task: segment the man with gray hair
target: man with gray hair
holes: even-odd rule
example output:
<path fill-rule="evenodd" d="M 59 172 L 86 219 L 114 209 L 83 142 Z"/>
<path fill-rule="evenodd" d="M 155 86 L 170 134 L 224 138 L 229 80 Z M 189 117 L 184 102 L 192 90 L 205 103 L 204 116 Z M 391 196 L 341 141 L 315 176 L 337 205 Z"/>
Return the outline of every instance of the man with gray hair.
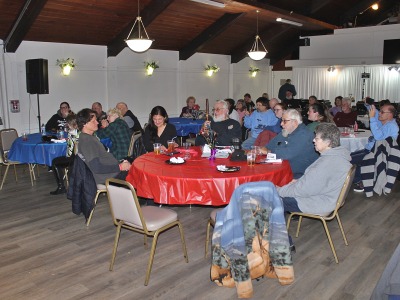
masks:
<path fill-rule="evenodd" d="M 321 154 L 319 158 L 305 170 L 304 176 L 282 187 L 278 187 L 278 193 L 282 198 L 285 212 L 301 212 L 322 215 L 326 215 L 332 212 L 335 208 L 337 200 L 351 166 L 349 149 L 340 146 L 340 131 L 333 123 L 322 123 L 316 127 L 315 133 L 314 144 L 315 150 Z"/>
<path fill-rule="evenodd" d="M 294 109 L 288 109 L 283 114 L 282 121 L 281 119 L 282 132 L 272 139 L 265 147 L 261 149 L 261 153 L 275 153 L 278 159 L 284 159 L 288 160 L 292 169 L 294 179 L 302 176 L 307 167 L 315 161 L 319 157 L 313 146 L 314 133 L 307 129 L 307 128 L 302 122 L 302 117 L 298 111 Z"/>
<path fill-rule="evenodd" d="M 233 145 L 232 139 L 235 138 L 241 139 L 241 127 L 239 122 L 233 119 L 229 119 L 229 110 L 227 102 L 223 100 L 217 100 L 214 106 L 213 120 L 209 121 L 206 121 L 203 126 L 202 131 L 207 131 L 210 127 L 217 135 L 216 140 L 216 144 L 220 146 L 229 146 Z M 206 142 L 205 138 L 201 135 L 197 135 L 195 142 L 196 146 L 204 145 Z"/>
<path fill-rule="evenodd" d="M 117 102 L 116 108 L 120 110 L 123 116 L 124 121 L 127 123 L 132 133 L 135 132 L 141 132 L 142 134 L 144 133 L 141 125 L 137 117 L 128 109 L 127 104 L 123 102 L 119 102 L 118 104 Z"/>

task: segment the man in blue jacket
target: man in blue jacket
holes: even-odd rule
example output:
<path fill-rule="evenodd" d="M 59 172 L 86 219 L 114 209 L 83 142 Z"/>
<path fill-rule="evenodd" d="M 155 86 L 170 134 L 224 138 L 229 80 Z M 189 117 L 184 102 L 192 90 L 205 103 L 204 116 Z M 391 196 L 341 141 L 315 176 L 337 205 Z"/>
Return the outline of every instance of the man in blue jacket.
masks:
<path fill-rule="evenodd" d="M 302 122 L 302 117 L 298 111 L 294 109 L 289 109 L 284 112 L 281 122 L 282 131 L 265 146 L 267 147 L 260 150 L 265 154 L 270 152 L 275 153 L 278 159 L 285 159 L 289 161 L 293 173 L 293 177 L 296 179 L 303 175 L 307 167 L 313 163 L 318 157 L 318 155 L 314 148 L 313 140 L 314 138 L 314 133 L 307 129 L 307 128 Z"/>

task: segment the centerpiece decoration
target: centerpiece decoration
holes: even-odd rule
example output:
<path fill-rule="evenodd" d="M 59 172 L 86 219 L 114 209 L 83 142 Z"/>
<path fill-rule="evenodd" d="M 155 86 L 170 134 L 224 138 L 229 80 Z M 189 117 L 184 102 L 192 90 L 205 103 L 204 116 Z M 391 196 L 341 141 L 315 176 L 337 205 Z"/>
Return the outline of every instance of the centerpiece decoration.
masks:
<path fill-rule="evenodd" d="M 257 73 L 260 72 L 260 69 L 256 67 L 250 67 L 249 71 L 251 75 L 251 77 L 256 77 Z"/>
<path fill-rule="evenodd" d="M 159 68 L 159 66 L 156 61 L 151 61 L 149 62 L 144 62 L 146 71 L 146 75 L 148 76 L 152 76 L 153 73 L 155 69 Z"/>
<path fill-rule="evenodd" d="M 207 151 L 208 150 L 207 148 L 211 149 L 210 150 L 210 155 L 209 160 L 215 160 L 216 156 L 217 149 L 216 148 L 216 141 L 217 133 L 211 129 L 210 125 L 208 123 L 204 126 L 203 126 L 200 133 L 204 138 L 206 142 L 205 146 L 204 144 L 203 152 Z"/>
<path fill-rule="evenodd" d="M 62 72 L 62 75 L 66 76 L 70 75 L 71 70 L 73 70 L 76 66 L 74 59 L 68 58 L 66 59 L 57 59 L 56 61 L 56 65 L 57 65 L 61 68 Z"/>
<path fill-rule="evenodd" d="M 207 65 L 205 68 L 206 72 L 207 70 L 207 75 L 210 77 L 215 73 L 219 71 L 221 69 L 215 64 L 213 65 Z"/>

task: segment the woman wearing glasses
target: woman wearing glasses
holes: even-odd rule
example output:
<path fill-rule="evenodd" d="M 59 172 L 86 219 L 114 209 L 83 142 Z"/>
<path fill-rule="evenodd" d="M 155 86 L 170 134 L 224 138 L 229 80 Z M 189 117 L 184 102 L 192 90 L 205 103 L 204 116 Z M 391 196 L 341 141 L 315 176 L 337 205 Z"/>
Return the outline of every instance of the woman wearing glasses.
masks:
<path fill-rule="evenodd" d="M 56 114 L 53 115 L 46 124 L 46 128 L 45 126 L 47 132 L 56 132 L 59 130 L 64 130 L 64 129 L 66 125 L 66 118 L 71 112 L 68 102 L 62 102 L 60 105 L 60 109 L 58 110 Z"/>

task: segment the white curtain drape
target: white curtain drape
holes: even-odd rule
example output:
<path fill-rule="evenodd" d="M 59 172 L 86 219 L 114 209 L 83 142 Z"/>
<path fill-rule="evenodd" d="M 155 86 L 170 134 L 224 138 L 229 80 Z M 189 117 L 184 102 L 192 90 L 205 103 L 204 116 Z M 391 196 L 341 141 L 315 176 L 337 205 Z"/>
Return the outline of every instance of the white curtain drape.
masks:
<path fill-rule="evenodd" d="M 400 102 L 400 72 L 393 70 L 389 71 L 387 66 L 355 66 L 349 67 L 336 67 L 335 72 L 328 72 L 326 67 L 293 68 L 293 78 L 292 82 L 296 87 L 297 93 L 297 97 L 306 99 L 313 94 L 319 99 L 331 100 L 333 102 L 335 97 L 339 95 L 345 97 L 351 95 L 357 101 L 362 99 L 362 92 L 364 88 L 364 97 L 369 96 L 377 101 L 384 99 L 388 99 L 392 102 Z M 363 80 L 360 75 L 365 72 L 370 74 L 370 79 L 365 79 L 365 83 L 363 86 Z"/>

